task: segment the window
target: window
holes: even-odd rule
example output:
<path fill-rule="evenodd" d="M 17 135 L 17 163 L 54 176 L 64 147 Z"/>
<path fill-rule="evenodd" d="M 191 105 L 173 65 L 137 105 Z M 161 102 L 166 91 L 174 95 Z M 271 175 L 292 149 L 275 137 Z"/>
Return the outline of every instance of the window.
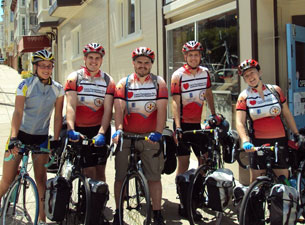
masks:
<path fill-rule="evenodd" d="M 14 12 L 12 11 L 10 11 L 10 22 L 14 22 Z"/>
<path fill-rule="evenodd" d="M 72 30 L 72 44 L 73 48 L 72 50 L 73 54 L 72 57 L 75 58 L 79 57 L 81 53 L 80 39 L 80 35 L 81 27 L 79 24 L 79 26 Z"/>
<path fill-rule="evenodd" d="M 67 59 L 66 52 L 66 36 L 63 36 L 62 41 L 62 53 L 63 61 L 64 63 Z"/>
<path fill-rule="evenodd" d="M 49 0 L 49 6 L 53 5 L 52 4 L 52 0 Z"/>
<path fill-rule="evenodd" d="M 166 27 L 167 31 L 167 65 L 168 63 L 167 80 L 169 89 L 170 87 L 171 74 L 185 63 L 183 55 L 181 51 L 183 44 L 188 41 L 193 40 L 200 41 L 204 49 L 201 65 L 209 69 L 213 92 L 220 94 L 215 98 L 215 103 L 216 111 L 222 113 L 222 109 L 218 108 L 217 103 L 219 96 L 227 101 L 227 98 L 222 97 L 228 92 L 229 103 L 221 103 L 224 105 L 231 105 L 236 102 L 239 91 L 237 67 L 239 62 L 238 55 L 238 30 L 237 11 L 231 9 L 231 11 L 221 12 L 218 14 L 206 12 L 205 14 L 199 15 L 192 20 L 189 20 L 188 24 L 177 23 L 175 24 L 171 24 Z M 173 118 L 170 106 L 168 110 L 169 114 L 168 117 Z"/>
<path fill-rule="evenodd" d="M 121 0 L 120 5 L 120 11 L 119 9 L 120 15 L 120 24 L 121 30 L 120 39 L 124 39 L 130 35 L 140 33 L 141 27 L 141 0 L 129 0 L 125 1 Z"/>
<path fill-rule="evenodd" d="M 21 21 L 21 25 L 20 29 L 21 27 L 21 33 L 20 31 L 21 35 L 26 35 L 26 21 L 24 16 L 22 16 L 20 17 Z"/>
<path fill-rule="evenodd" d="M 25 7 L 25 0 L 21 0 L 20 2 L 20 6 L 23 7 Z"/>
<path fill-rule="evenodd" d="M 11 35 L 11 42 L 15 41 L 14 40 L 14 31 L 11 31 L 10 37 Z"/>

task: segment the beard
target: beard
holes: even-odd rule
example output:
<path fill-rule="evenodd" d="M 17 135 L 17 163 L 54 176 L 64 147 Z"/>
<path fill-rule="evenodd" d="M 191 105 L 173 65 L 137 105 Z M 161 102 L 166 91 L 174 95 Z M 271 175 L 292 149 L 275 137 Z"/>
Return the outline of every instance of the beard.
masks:
<path fill-rule="evenodd" d="M 138 69 L 137 68 L 136 73 L 139 77 L 144 77 L 150 74 L 150 70 L 148 69 L 143 69 L 145 70 L 141 69 L 142 70 Z"/>

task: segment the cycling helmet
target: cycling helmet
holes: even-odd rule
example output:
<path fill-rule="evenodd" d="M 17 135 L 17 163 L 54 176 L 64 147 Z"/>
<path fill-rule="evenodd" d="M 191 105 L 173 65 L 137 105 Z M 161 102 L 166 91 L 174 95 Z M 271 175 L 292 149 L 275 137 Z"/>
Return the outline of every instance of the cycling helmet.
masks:
<path fill-rule="evenodd" d="M 141 56 L 145 56 L 151 59 L 152 63 L 154 62 L 155 56 L 154 51 L 149 48 L 145 47 L 138 47 L 140 48 L 136 48 L 132 53 L 132 57 L 133 61 L 138 57 Z"/>
<path fill-rule="evenodd" d="M 238 74 L 241 76 L 243 76 L 243 74 L 246 70 L 251 68 L 255 68 L 259 71 L 260 70 L 260 66 L 256 60 L 252 59 L 250 59 L 243 61 L 238 67 Z"/>
<path fill-rule="evenodd" d="M 85 56 L 90 53 L 98 53 L 103 57 L 105 55 L 105 51 L 102 45 L 101 45 L 97 43 L 90 43 L 88 44 L 84 47 L 83 52 Z"/>
<path fill-rule="evenodd" d="M 40 50 L 38 51 L 34 53 L 33 52 L 32 60 L 32 64 L 35 64 L 40 61 L 51 61 L 53 64 L 55 60 L 52 53 L 46 50 Z"/>
<path fill-rule="evenodd" d="M 182 52 L 185 53 L 191 51 L 198 51 L 202 52 L 203 51 L 203 47 L 201 43 L 197 41 L 189 41 L 185 43 L 182 48 Z"/>

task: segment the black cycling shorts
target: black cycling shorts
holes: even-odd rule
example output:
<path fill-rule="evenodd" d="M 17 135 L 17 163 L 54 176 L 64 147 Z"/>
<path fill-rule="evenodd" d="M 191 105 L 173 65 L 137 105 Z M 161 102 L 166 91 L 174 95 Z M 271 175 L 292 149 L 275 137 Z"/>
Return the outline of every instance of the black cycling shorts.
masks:
<path fill-rule="evenodd" d="M 264 144 L 270 144 L 270 146 L 274 146 L 276 141 L 277 142 L 278 142 L 279 149 L 278 150 L 278 161 L 277 163 L 273 162 L 272 164 L 272 168 L 275 169 L 285 169 L 289 168 L 289 159 L 288 144 L 288 140 L 285 136 L 284 138 L 266 139 L 253 139 L 252 142 L 254 146 L 258 147 L 263 145 Z M 258 156 L 256 152 L 251 152 L 249 153 L 250 161 L 250 168 L 255 169 L 261 170 L 262 169 L 266 169 L 266 157 L 264 156 Z"/>
<path fill-rule="evenodd" d="M 48 135 L 34 135 L 26 133 L 20 130 L 19 131 L 17 137 L 17 139 L 21 141 L 23 143 L 21 144 L 32 145 L 37 145 L 41 147 L 42 148 L 48 148 Z M 36 152 L 32 154 L 48 154 L 50 153 L 39 151 L 41 152 Z M 7 149 L 6 151 L 8 151 Z"/>
<path fill-rule="evenodd" d="M 203 155 L 207 151 L 207 147 L 208 141 L 207 137 L 204 136 L 199 134 L 184 134 L 182 138 L 182 141 L 179 142 L 177 150 L 177 156 L 189 156 L 191 152 L 191 146 L 192 148 L 194 153 L 198 158 L 200 155 L 201 151 Z M 201 127 L 200 123 L 181 123 L 181 128 L 183 131 L 194 130 L 199 130 L 202 128 Z M 176 126 L 174 122 L 173 127 L 173 129 L 176 130 Z M 186 143 L 186 142 L 190 142 L 191 143 Z"/>
<path fill-rule="evenodd" d="M 82 155 L 81 166 L 82 168 L 93 167 L 99 165 L 106 165 L 108 155 L 107 153 L 107 149 L 104 147 L 94 147 L 94 145 L 89 145 L 91 146 L 83 146 L 82 149 Z M 100 126 L 97 126 L 93 127 L 75 127 L 75 131 L 77 131 L 84 135 L 85 135 L 90 139 L 97 135 L 100 128 Z M 106 141 L 106 145 L 110 145 L 111 132 L 111 128 L 109 125 L 109 127 L 105 134 Z M 99 152 L 99 154 L 96 153 Z"/>

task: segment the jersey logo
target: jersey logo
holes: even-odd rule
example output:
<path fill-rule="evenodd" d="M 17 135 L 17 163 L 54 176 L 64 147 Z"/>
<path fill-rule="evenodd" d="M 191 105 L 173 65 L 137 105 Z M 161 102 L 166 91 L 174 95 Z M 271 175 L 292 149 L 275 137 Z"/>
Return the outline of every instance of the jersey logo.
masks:
<path fill-rule="evenodd" d="M 199 94 L 199 99 L 202 101 L 206 100 L 205 99 L 205 90 L 202 90 Z"/>
<path fill-rule="evenodd" d="M 128 92 L 127 94 L 128 98 L 132 98 L 133 96 L 133 92 Z"/>
<path fill-rule="evenodd" d="M 101 107 L 103 104 L 103 99 L 101 98 L 97 98 L 94 100 L 94 103 L 97 107 Z"/>
<path fill-rule="evenodd" d="M 251 105 L 255 105 L 256 104 L 256 100 L 251 100 L 250 103 Z"/>
<path fill-rule="evenodd" d="M 275 116 L 279 115 L 280 111 L 280 107 L 276 106 L 274 106 L 270 108 L 270 111 L 269 111 L 271 115 Z"/>
<path fill-rule="evenodd" d="M 25 81 L 24 81 L 20 83 L 18 87 L 18 89 L 22 90 L 23 87 L 25 83 Z"/>
<path fill-rule="evenodd" d="M 78 86 L 77 88 L 77 92 L 81 92 L 83 90 L 83 86 Z"/>
<path fill-rule="evenodd" d="M 186 91 L 189 87 L 189 83 L 185 83 L 184 85 L 183 83 L 183 87 Z"/>
<path fill-rule="evenodd" d="M 150 113 L 154 111 L 156 107 L 156 104 L 153 102 L 149 102 L 145 104 L 145 108 L 146 112 Z"/>

